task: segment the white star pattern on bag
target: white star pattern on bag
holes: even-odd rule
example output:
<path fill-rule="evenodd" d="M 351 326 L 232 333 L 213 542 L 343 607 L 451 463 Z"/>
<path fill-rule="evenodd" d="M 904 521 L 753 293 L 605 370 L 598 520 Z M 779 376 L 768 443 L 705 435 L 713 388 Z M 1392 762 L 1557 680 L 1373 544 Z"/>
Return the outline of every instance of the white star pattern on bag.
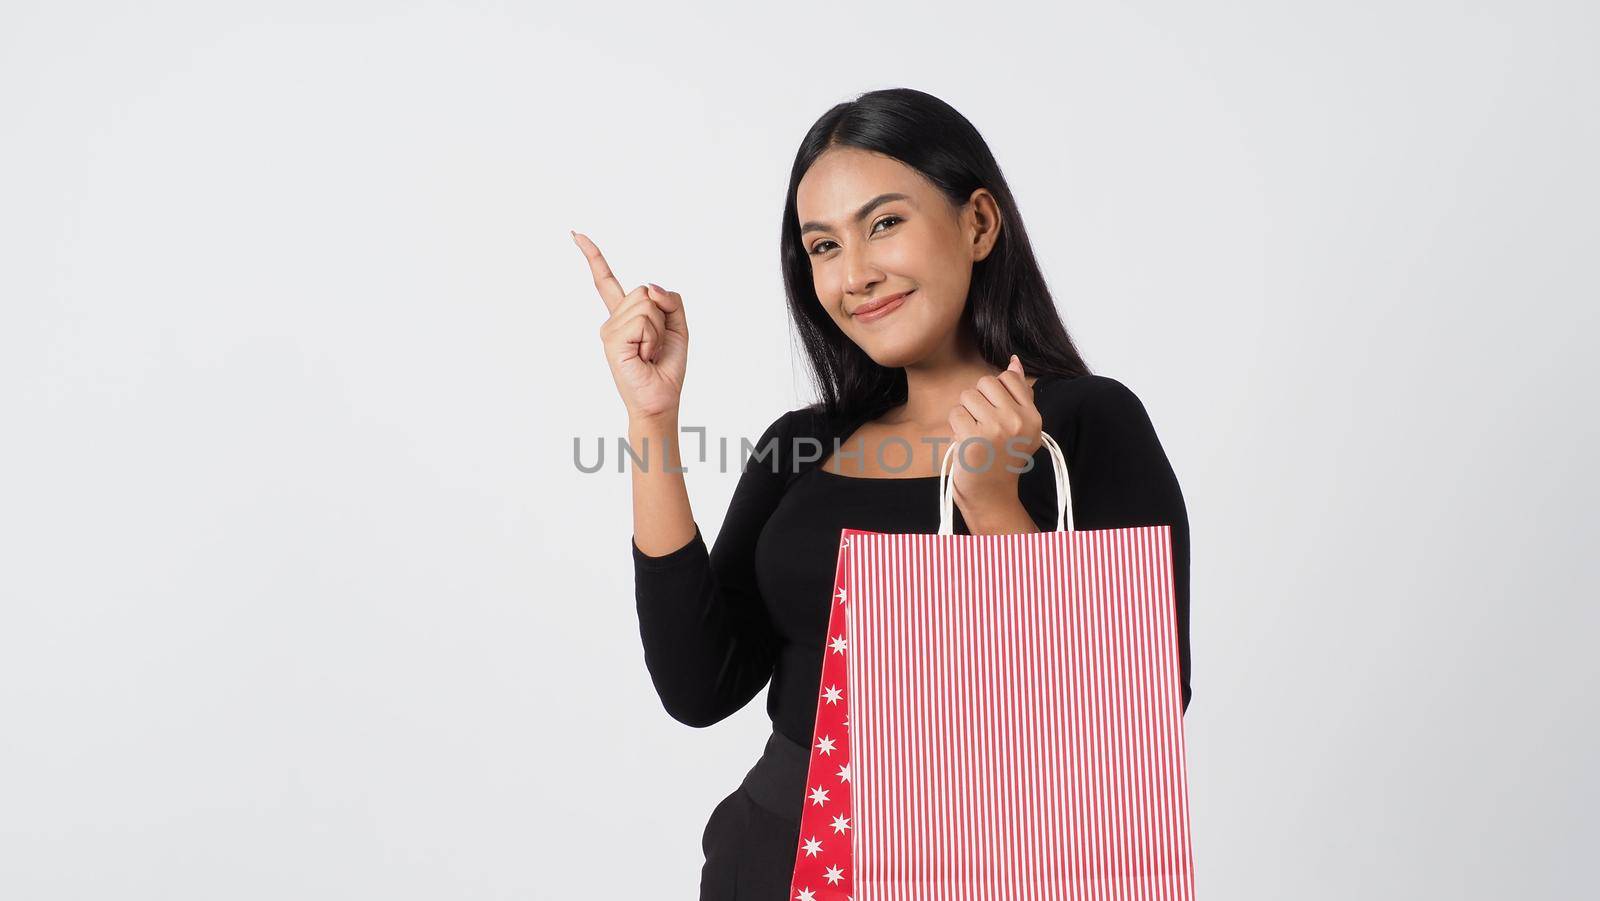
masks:
<path fill-rule="evenodd" d="M 794 874 L 790 882 L 791 897 L 800 901 L 847 901 L 853 893 L 850 839 L 853 812 L 849 715 L 851 704 L 848 677 L 849 597 L 842 574 L 835 582 L 829 621 L 824 632 L 823 660 L 824 672 L 818 684 L 817 716 L 812 729 L 813 746 L 810 751 L 803 809 L 802 835 L 812 836 L 798 841 Z M 845 535 L 840 545 L 842 561 L 856 553 L 854 535 Z M 824 842 L 815 835 L 834 835 L 840 840 Z"/>

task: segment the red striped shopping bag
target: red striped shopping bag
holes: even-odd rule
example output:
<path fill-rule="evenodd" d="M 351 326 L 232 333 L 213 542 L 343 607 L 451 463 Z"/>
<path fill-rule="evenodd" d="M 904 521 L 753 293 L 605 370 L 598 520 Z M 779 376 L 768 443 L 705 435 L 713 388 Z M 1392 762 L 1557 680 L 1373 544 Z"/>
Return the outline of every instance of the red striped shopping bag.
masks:
<path fill-rule="evenodd" d="M 940 526 L 938 534 L 897 534 L 843 528 L 791 896 L 796 901 L 1018 901 L 1022 899 L 1192 899 L 1194 880 L 1169 525 L 1074 531 L 1066 464 L 1058 444 L 1045 433 L 1055 473 L 1059 520 L 1053 532 L 987 536 L 953 535 L 950 465 L 957 444 L 945 455 L 939 484 Z"/>

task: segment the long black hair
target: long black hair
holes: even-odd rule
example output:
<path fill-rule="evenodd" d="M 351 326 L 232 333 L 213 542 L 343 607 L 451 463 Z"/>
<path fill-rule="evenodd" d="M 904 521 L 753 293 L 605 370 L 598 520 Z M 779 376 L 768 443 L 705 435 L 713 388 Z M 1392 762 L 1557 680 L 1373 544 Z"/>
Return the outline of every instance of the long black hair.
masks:
<path fill-rule="evenodd" d="M 1015 352 L 1027 374 L 1074 378 L 1089 372 L 1065 328 L 1034 255 L 1012 193 L 992 153 L 974 126 L 948 103 L 910 87 L 870 91 L 826 111 L 807 131 L 793 164 L 784 208 L 781 255 L 785 290 L 791 316 L 806 353 L 820 400 L 811 406 L 834 419 L 863 421 L 907 400 L 905 370 L 881 366 L 840 330 L 815 295 L 810 263 L 799 229 L 796 196 L 799 182 L 820 155 L 835 145 L 853 147 L 889 156 L 919 171 L 958 207 L 980 186 L 989 190 L 998 205 L 1002 228 L 989 255 L 974 264 L 969 293 L 959 326 L 972 336 L 985 361 L 1004 369 Z"/>

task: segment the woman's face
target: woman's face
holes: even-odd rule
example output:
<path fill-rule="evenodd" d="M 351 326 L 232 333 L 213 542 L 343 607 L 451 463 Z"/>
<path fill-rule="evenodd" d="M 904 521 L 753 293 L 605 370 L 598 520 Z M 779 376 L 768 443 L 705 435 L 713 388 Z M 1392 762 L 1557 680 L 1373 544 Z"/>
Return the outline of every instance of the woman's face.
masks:
<path fill-rule="evenodd" d="M 954 345 L 956 329 L 967 298 L 974 263 L 988 255 L 998 233 L 998 211 L 991 194 L 981 187 L 959 208 L 914 169 L 893 158 L 856 148 L 836 147 L 821 154 L 798 183 L 796 201 L 803 247 L 809 257 L 816 296 L 840 329 L 882 367 L 904 367 Z M 864 308 L 880 300 L 907 292 L 905 296 L 874 313 Z"/>

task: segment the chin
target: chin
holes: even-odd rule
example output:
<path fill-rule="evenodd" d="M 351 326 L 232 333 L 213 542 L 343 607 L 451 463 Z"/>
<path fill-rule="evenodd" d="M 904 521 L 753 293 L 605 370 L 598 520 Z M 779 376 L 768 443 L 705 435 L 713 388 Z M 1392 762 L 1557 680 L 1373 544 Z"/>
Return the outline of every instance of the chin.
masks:
<path fill-rule="evenodd" d="M 889 368 L 901 368 L 913 364 L 927 356 L 929 349 L 923 342 L 910 340 L 904 341 L 889 340 L 862 346 L 867 354 L 879 365 Z"/>

